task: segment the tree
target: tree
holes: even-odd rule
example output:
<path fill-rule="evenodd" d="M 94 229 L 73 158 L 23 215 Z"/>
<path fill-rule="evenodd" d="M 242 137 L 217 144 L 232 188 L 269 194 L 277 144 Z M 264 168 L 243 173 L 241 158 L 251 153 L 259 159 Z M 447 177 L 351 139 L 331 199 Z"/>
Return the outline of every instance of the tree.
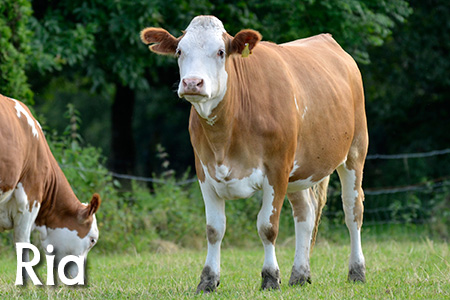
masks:
<path fill-rule="evenodd" d="M 371 49 L 369 54 L 376 59 L 371 65 L 362 67 L 367 97 L 367 109 L 371 144 L 369 152 L 390 154 L 429 151 L 448 148 L 450 144 L 450 137 L 448 133 L 450 129 L 450 80 L 448 74 L 450 67 L 449 52 L 450 54 L 450 8 L 446 0 L 413 0 L 410 5 L 415 11 L 406 24 L 397 27 L 392 35 L 383 47 Z M 412 184 L 432 178 L 449 177 L 448 168 L 441 167 L 450 164 L 450 159 L 447 155 L 421 160 L 409 160 L 403 169 L 400 162 L 400 170 L 396 170 L 393 162 L 379 163 L 366 169 L 372 171 L 366 173 L 371 182 L 384 186 L 390 186 L 394 180 L 398 184 Z"/>
<path fill-rule="evenodd" d="M 29 86 L 25 72 L 25 67 L 27 63 L 27 56 L 30 55 L 30 48 L 29 43 L 31 39 L 31 32 L 27 26 L 32 12 L 30 1 L 26 0 L 0 0 L 0 93 L 12 97 L 19 99 L 28 104 L 32 104 L 33 94 Z"/>
<path fill-rule="evenodd" d="M 111 165 L 116 172 L 133 172 L 135 161 L 135 149 L 149 146 L 141 144 L 143 140 L 151 140 L 153 146 L 165 139 L 175 140 L 173 135 L 186 134 L 186 123 L 189 106 L 165 106 L 164 111 L 160 111 L 163 106 L 153 106 L 158 112 L 151 112 L 160 123 L 151 124 L 160 131 L 153 130 L 151 136 L 140 128 L 135 130 L 135 103 L 144 103 L 136 97 L 142 95 L 147 98 L 147 105 L 173 97 L 165 89 L 178 79 L 175 61 L 149 54 L 145 46 L 140 43 L 138 33 L 146 26 L 162 26 L 178 37 L 194 16 L 201 14 L 213 14 L 220 18 L 231 35 L 242 29 L 251 27 L 260 31 L 267 41 L 282 42 L 322 32 L 331 32 L 344 47 L 361 62 L 368 62 L 367 47 L 371 45 L 379 45 L 389 36 L 395 20 L 402 21 L 410 12 L 406 1 L 362 1 L 350 0 L 334 1 L 328 0 L 314 1 L 272 0 L 263 2 L 254 0 L 214 1 L 196 1 L 178 0 L 174 1 L 150 0 L 126 1 L 100 0 L 63 0 L 59 1 L 37 0 L 32 2 L 35 15 L 31 27 L 35 34 L 33 49 L 42 49 L 32 68 L 44 74 L 60 75 L 70 79 L 79 76 L 88 78 L 94 92 L 113 90 L 114 96 L 111 115 L 112 122 Z M 164 145 L 172 158 L 183 149 L 191 149 L 187 139 L 182 144 Z M 179 109 L 186 115 L 180 119 L 181 113 L 174 113 L 173 108 Z M 193 160 L 191 154 L 187 157 L 190 164 Z M 139 114 L 147 109 L 140 107 Z"/>

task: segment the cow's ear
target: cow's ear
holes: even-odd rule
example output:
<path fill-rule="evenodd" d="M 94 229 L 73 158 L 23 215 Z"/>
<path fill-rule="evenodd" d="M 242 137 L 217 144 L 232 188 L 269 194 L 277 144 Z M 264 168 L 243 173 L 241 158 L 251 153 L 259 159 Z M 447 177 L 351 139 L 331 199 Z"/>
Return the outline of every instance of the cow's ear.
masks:
<path fill-rule="evenodd" d="M 169 55 L 174 55 L 178 46 L 179 40 L 173 36 L 168 32 L 161 28 L 148 27 L 141 31 L 140 36 L 141 40 L 144 44 L 148 45 L 150 50 L 158 54 Z"/>
<path fill-rule="evenodd" d="M 101 199 L 99 195 L 100 194 L 94 193 L 96 194 L 93 194 L 92 198 L 87 208 L 87 215 L 90 216 L 91 216 L 96 213 L 101 203 Z"/>
<path fill-rule="evenodd" d="M 251 55 L 252 48 L 253 49 L 262 38 L 262 35 L 258 32 L 254 30 L 247 29 L 243 30 L 242 30 L 232 39 L 231 44 L 231 49 L 230 54 L 240 54 L 247 55 L 249 54 L 244 52 L 248 51 Z"/>
<path fill-rule="evenodd" d="M 94 193 L 90 202 L 87 206 L 83 207 L 79 212 L 78 216 L 78 220 L 80 224 L 86 224 L 90 219 L 90 217 L 94 215 L 97 211 L 98 210 L 101 203 L 101 199 L 99 195 L 96 193 Z"/>

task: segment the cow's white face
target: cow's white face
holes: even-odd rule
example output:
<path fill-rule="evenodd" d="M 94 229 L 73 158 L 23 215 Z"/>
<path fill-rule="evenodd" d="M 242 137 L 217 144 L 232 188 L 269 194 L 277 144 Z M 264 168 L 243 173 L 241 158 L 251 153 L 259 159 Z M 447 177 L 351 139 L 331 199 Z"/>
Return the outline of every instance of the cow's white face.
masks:
<path fill-rule="evenodd" d="M 86 262 L 87 254 L 97 242 L 99 237 L 99 232 L 95 215 L 101 203 L 100 195 L 94 194 L 89 204 L 83 204 L 78 207 L 76 212 L 72 214 L 63 216 L 62 220 L 67 225 L 71 224 L 72 229 L 62 226 L 48 227 L 45 225 L 35 226 L 40 233 L 41 244 L 47 253 L 49 245 L 53 245 L 50 248 L 52 252 L 46 254 L 55 256 L 55 263 L 54 267 L 57 268 L 62 259 L 68 255 L 72 255 L 82 257 Z M 76 264 L 70 264 L 64 269 L 69 276 L 75 278 L 78 274 L 78 268 Z"/>
<path fill-rule="evenodd" d="M 84 238 L 80 238 L 76 230 L 70 230 L 66 228 L 48 228 L 44 226 L 39 226 L 35 228 L 40 232 L 42 246 L 45 250 L 47 252 L 47 247 L 49 244 L 53 245 L 53 253 L 46 253 L 48 255 L 55 255 L 55 267 L 56 269 L 60 262 L 65 256 L 71 255 L 80 256 L 86 260 L 88 253 L 97 242 L 99 237 L 99 233 L 95 216 L 94 214 L 90 230 L 88 234 Z M 66 272 L 70 277 L 75 278 L 79 272 L 76 264 L 69 264 L 66 269 Z"/>
<path fill-rule="evenodd" d="M 193 19 L 182 37 L 176 38 L 162 28 L 149 27 L 141 31 L 141 41 L 148 45 L 151 51 L 160 54 L 177 56 L 180 72 L 180 81 L 178 89 L 178 97 L 183 97 L 193 104 L 200 116 L 209 120 L 214 119 L 211 115 L 212 111 L 226 95 L 228 76 L 225 66 L 226 58 L 234 54 L 242 54 L 245 48 L 249 53 L 261 39 L 261 35 L 253 30 L 242 30 L 234 37 L 227 34 L 221 21 L 213 16 L 198 16 Z"/>
<path fill-rule="evenodd" d="M 210 17 L 197 17 L 191 23 L 186 30 L 184 35 L 181 39 L 176 50 L 180 72 L 180 81 L 178 89 L 178 93 L 179 97 L 183 97 L 195 105 L 209 101 L 218 102 L 223 99 L 226 92 L 228 75 L 225 69 L 226 49 L 224 38 L 225 30 L 221 21 L 216 18 Z"/>

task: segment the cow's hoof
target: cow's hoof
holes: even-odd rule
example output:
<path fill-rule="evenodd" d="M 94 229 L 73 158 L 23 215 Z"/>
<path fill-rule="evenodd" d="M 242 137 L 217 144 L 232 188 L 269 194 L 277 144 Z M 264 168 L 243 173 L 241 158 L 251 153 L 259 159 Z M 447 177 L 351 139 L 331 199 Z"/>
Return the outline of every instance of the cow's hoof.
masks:
<path fill-rule="evenodd" d="M 197 287 L 196 293 L 207 293 L 214 292 L 219 285 L 220 284 L 219 275 L 213 273 L 210 267 L 206 266 L 203 270 L 201 276 L 201 280 L 198 286 Z"/>
<path fill-rule="evenodd" d="M 365 268 L 364 264 L 355 264 L 350 267 L 348 275 L 348 281 L 353 282 L 360 282 L 364 283 L 366 281 L 365 276 Z"/>
<path fill-rule="evenodd" d="M 306 283 L 307 283 L 311 284 L 310 269 L 306 267 L 294 268 L 293 266 L 291 276 L 289 281 L 289 285 L 294 286 L 294 285 L 298 285 L 302 286 Z"/>
<path fill-rule="evenodd" d="M 278 270 L 274 270 L 276 271 L 266 269 L 262 271 L 261 276 L 262 274 L 262 282 L 261 289 L 264 290 L 279 290 L 280 288 L 281 281 L 280 276 L 280 271 Z"/>

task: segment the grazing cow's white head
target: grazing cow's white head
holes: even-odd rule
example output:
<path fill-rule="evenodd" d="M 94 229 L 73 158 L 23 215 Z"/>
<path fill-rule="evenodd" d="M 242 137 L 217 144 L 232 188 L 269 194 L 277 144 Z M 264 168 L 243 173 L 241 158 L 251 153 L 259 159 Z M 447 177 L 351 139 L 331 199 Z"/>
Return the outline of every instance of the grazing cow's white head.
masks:
<path fill-rule="evenodd" d="M 225 68 L 225 61 L 228 56 L 234 54 L 240 54 L 246 49 L 251 51 L 261 39 L 261 35 L 253 30 L 242 30 L 234 37 L 227 34 L 221 21 L 214 16 L 198 16 L 193 19 L 182 36 L 176 38 L 162 28 L 147 28 L 141 31 L 141 38 L 144 43 L 150 46 L 150 50 L 159 54 L 171 54 L 177 56 L 180 73 L 180 82 L 178 88 L 178 97 L 183 97 L 192 103 L 202 117 L 206 118 L 223 98 L 226 92 L 228 75 Z"/>
<path fill-rule="evenodd" d="M 97 242 L 99 237 L 99 232 L 96 219 L 95 214 L 99 207 L 101 202 L 100 198 L 98 194 L 94 194 L 89 205 L 84 204 L 78 211 L 77 215 L 68 215 L 63 217 L 63 219 L 58 221 L 64 224 L 53 228 L 45 226 L 37 226 L 36 228 L 40 233 L 41 243 L 46 252 L 48 244 L 53 245 L 53 253 L 46 253 L 55 256 L 55 269 L 65 256 L 71 255 L 80 256 L 86 260 L 88 253 Z M 76 264 L 69 264 L 65 271 L 70 277 L 75 278 L 79 272 Z"/>

